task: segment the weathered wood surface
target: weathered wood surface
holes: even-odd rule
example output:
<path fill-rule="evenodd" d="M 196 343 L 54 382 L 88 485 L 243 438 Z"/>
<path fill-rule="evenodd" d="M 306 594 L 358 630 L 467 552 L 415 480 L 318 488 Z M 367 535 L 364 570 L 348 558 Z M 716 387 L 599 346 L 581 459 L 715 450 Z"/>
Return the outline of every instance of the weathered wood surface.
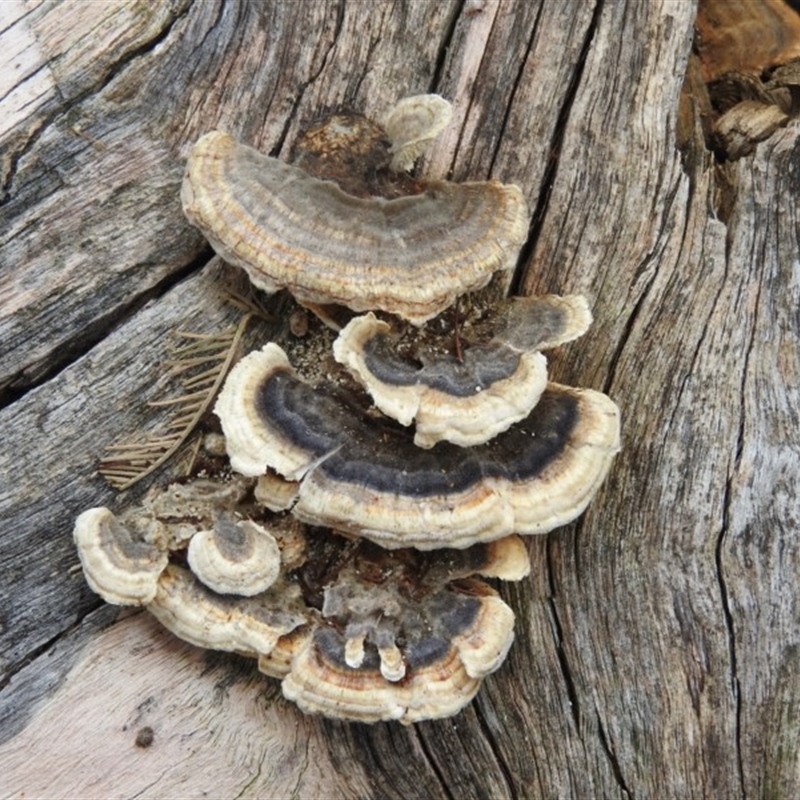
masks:
<path fill-rule="evenodd" d="M 0 417 L 0 565 L 0 793 L 11 796 L 585 797 L 640 796 L 786 797 L 800 792 L 800 634 L 797 476 L 800 356 L 798 217 L 800 137 L 794 121 L 736 163 L 717 163 L 702 145 L 700 96 L 684 98 L 682 152 L 677 148 L 679 99 L 690 54 L 696 9 L 688 2 L 508 1 L 256 3 L 189 0 L 158 4 L 55 2 L 0 3 L 2 186 L 0 213 L 0 383 L 5 391 Z M 222 300 L 223 280 L 202 240 L 182 219 L 178 198 L 183 155 L 199 134 L 218 126 L 275 155 L 287 152 L 301 124 L 340 104 L 379 114 L 401 95 L 435 90 L 455 101 L 456 123 L 426 160 L 428 174 L 504 180 L 521 184 L 534 211 L 523 286 L 526 291 L 584 292 L 597 318 L 591 332 L 552 360 L 556 379 L 606 390 L 623 407 L 623 450 L 594 504 L 576 524 L 530 541 L 531 579 L 500 589 L 518 616 L 517 639 L 507 664 L 488 680 L 474 704 L 454 719 L 411 726 L 338 724 L 302 716 L 248 661 L 209 655 L 173 640 L 145 614 L 123 615 L 98 603 L 81 579 L 70 535 L 75 514 L 92 505 L 129 503 L 145 486 L 117 498 L 93 472 L 100 448 L 153 418 L 142 403 L 163 385 L 164 344 L 171 329 L 219 330 L 237 316 Z M 149 749 L 134 746 L 143 725 L 155 732 Z"/>

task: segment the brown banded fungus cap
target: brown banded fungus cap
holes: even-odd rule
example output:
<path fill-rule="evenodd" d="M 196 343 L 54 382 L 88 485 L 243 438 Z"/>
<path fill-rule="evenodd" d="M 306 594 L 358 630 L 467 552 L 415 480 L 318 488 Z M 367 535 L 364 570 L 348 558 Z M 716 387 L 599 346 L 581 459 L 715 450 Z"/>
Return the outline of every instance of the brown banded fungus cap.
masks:
<path fill-rule="evenodd" d="M 332 575 L 325 571 L 315 583 L 321 583 L 322 617 L 308 631 L 280 641 L 270 656 L 260 660 L 260 668 L 270 674 L 284 674 L 283 693 L 308 712 L 364 722 L 392 719 L 408 722 L 451 715 L 465 705 L 476 692 L 483 677 L 500 666 L 513 639 L 513 614 L 492 589 L 470 575 L 499 574 L 516 580 L 528 573 L 527 554 L 518 537 L 512 537 L 466 550 L 443 549 L 424 553 L 408 549 L 390 552 L 364 541 L 345 546 L 352 553 Z M 336 553 L 324 553 L 323 563 L 338 562 Z M 305 587 L 314 583 L 302 572 L 298 578 Z"/>
<path fill-rule="evenodd" d="M 168 556 L 167 550 L 155 542 L 146 540 L 118 521 L 112 512 L 104 507 L 88 509 L 77 518 L 74 530 L 74 538 L 88 585 L 107 602 L 116 605 L 141 605 L 150 602 L 156 595 L 159 576 L 167 566 Z"/>
<path fill-rule="evenodd" d="M 437 136 L 445 130 L 452 117 L 452 107 L 450 103 L 434 93 L 405 98 L 397 103 L 383 121 L 383 128 L 392 143 L 390 151 L 392 155 L 390 167 L 393 171 L 409 170 Z"/>
<path fill-rule="evenodd" d="M 274 535 L 250 520 L 237 521 L 227 514 L 219 514 L 212 529 L 202 530 L 191 538 L 188 548 L 188 561 L 192 571 L 204 585 L 218 593 L 251 596 L 261 593 L 274 583 L 278 576 L 281 564 L 281 554 Z"/>
<path fill-rule="evenodd" d="M 181 639 L 197 646 L 228 652 L 237 652 L 253 656 L 270 652 L 280 637 L 286 635 L 306 621 L 305 608 L 298 588 L 283 581 L 276 582 L 266 591 L 249 598 L 218 594 L 207 588 L 188 570 L 171 563 L 160 576 L 157 593 L 147 608 L 165 627 Z"/>
<path fill-rule="evenodd" d="M 545 389 L 547 382 L 546 358 L 538 351 L 572 340 L 583 334 L 592 320 L 585 298 L 578 296 L 558 297 L 553 295 L 503 303 L 497 312 L 491 337 L 464 347 L 461 360 L 448 351 L 428 352 L 418 350 L 413 360 L 401 355 L 390 324 L 370 314 L 354 318 L 341 332 L 334 344 L 334 355 L 368 391 L 381 411 L 406 426 L 415 421 L 414 444 L 428 449 L 443 439 L 465 447 L 484 443 L 528 415 Z"/>
<path fill-rule="evenodd" d="M 270 293 L 286 287 L 299 302 L 316 305 L 334 302 L 358 311 L 382 309 L 419 325 L 446 309 L 461 294 L 485 286 L 495 272 L 512 268 L 527 232 L 528 210 L 519 188 L 494 181 L 458 184 L 431 180 L 420 194 L 388 200 L 381 197 L 361 198 L 346 194 L 336 184 L 312 177 L 298 167 L 289 165 L 236 142 L 230 135 L 217 131 L 206 134 L 195 144 L 189 156 L 181 194 L 185 214 L 225 260 L 246 270 L 253 284 Z"/>
<path fill-rule="evenodd" d="M 403 631 L 405 644 L 402 656 L 391 643 L 391 633 L 382 640 L 380 633 L 373 634 L 375 647 L 365 652 L 333 627 L 320 627 L 302 644 L 282 685 L 284 695 L 295 702 L 305 711 L 354 721 L 371 722 L 394 719 L 406 724 L 425 719 L 445 717 L 456 713 L 474 697 L 484 676 L 495 670 L 502 662 L 513 640 L 513 613 L 489 586 L 475 582 L 463 594 L 455 591 L 434 595 L 423 604 L 417 616 L 407 617 Z"/>
<path fill-rule="evenodd" d="M 602 393 L 550 384 L 529 416 L 485 444 L 464 450 L 445 441 L 426 451 L 415 446 L 407 429 L 368 416 L 329 391 L 314 388 L 297 378 L 279 346 L 271 344 L 241 360 L 229 375 L 215 409 L 222 422 L 232 466 L 246 475 L 262 474 L 269 466 L 291 480 L 301 480 L 293 512 L 300 520 L 365 537 L 388 548 L 466 547 L 476 542 L 494 540 L 515 532 L 523 534 L 544 533 L 575 518 L 582 512 L 601 483 L 619 446 L 619 413 L 615 404 Z"/>

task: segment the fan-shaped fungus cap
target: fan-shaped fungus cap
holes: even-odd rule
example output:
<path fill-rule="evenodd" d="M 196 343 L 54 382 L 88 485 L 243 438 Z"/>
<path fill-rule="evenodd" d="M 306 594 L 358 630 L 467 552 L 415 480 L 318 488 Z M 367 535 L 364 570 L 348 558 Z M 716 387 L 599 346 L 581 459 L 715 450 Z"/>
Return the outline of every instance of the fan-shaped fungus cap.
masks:
<path fill-rule="evenodd" d="M 564 297 L 548 296 L 514 299 L 501 304 L 493 318 L 492 328 L 473 346 L 464 346 L 461 360 L 448 352 L 428 352 L 420 345 L 413 361 L 400 354 L 397 340 L 389 323 L 379 320 L 371 313 L 351 320 L 334 343 L 334 355 L 368 391 L 381 411 L 404 425 L 416 422 L 414 444 L 427 449 L 442 440 L 463 446 L 481 444 L 528 415 L 545 389 L 547 381 L 546 359 L 537 351 L 564 343 L 584 334 L 592 320 L 586 299 L 576 295 Z"/>
<path fill-rule="evenodd" d="M 391 326 L 371 314 L 353 319 L 342 331 L 334 344 L 334 355 L 365 387 L 381 411 L 406 426 L 415 421 L 414 444 L 427 449 L 444 440 L 465 447 L 483 443 L 528 414 L 540 397 L 547 383 L 546 358 L 538 352 L 519 353 L 496 341 L 465 348 L 462 361 L 449 354 L 428 360 L 419 366 L 401 357 L 391 334 Z"/>
<path fill-rule="evenodd" d="M 206 587 L 186 569 L 170 564 L 159 578 L 157 594 L 147 608 L 166 628 L 183 640 L 201 647 L 251 655 L 268 654 L 280 637 L 288 633 L 306 621 L 305 609 L 297 587 L 282 581 L 275 582 L 267 591 L 250 598 L 217 594 Z"/>
<path fill-rule="evenodd" d="M 237 521 L 230 516 L 221 513 L 216 520 L 212 529 L 199 531 L 190 541 L 188 548 L 188 561 L 192 571 L 204 585 L 218 593 L 251 596 L 261 593 L 274 583 L 278 576 L 281 564 L 281 555 L 275 538 L 264 528 L 249 520 Z"/>
<path fill-rule="evenodd" d="M 461 294 L 485 286 L 494 272 L 511 268 L 527 233 L 527 208 L 519 188 L 494 182 L 456 184 L 431 181 L 421 194 L 389 200 L 378 197 L 358 198 L 346 194 L 335 184 L 310 177 L 303 170 L 262 154 L 218 131 L 203 135 L 190 152 L 181 195 L 185 214 L 226 261 L 244 268 L 255 285 L 269 293 L 285 287 L 303 304 L 337 303 L 358 311 L 381 309 L 420 325 L 446 308 Z"/>
<path fill-rule="evenodd" d="M 159 576 L 167 566 L 168 553 L 156 544 L 140 538 L 127 527 L 121 524 L 109 509 L 101 507 L 87 510 L 77 518 L 74 530 L 74 538 L 87 582 L 92 589 L 108 603 L 119 605 L 141 605 L 150 602 L 156 594 Z"/>
<path fill-rule="evenodd" d="M 448 125 L 452 117 L 452 105 L 439 95 L 425 94 L 406 98 L 398 102 L 383 121 L 383 127 L 392 142 L 391 152 L 392 156 L 390 168 L 396 171 L 409 170 L 431 143 Z"/>
<path fill-rule="evenodd" d="M 390 636 L 383 639 L 372 631 L 375 647 L 364 650 L 363 642 L 368 634 L 354 630 L 341 633 L 333 626 L 321 626 L 306 640 L 293 660 L 291 670 L 282 683 L 283 694 L 309 713 L 320 713 L 330 717 L 366 722 L 395 719 L 405 724 L 421 720 L 451 716 L 465 706 L 477 692 L 482 678 L 501 664 L 513 640 L 514 614 L 489 587 L 476 581 L 464 583 L 461 591 L 444 591 L 434 594 L 421 604 L 418 615 L 404 616 L 402 655 Z"/>
<path fill-rule="evenodd" d="M 490 541 L 513 533 L 544 533 L 575 518 L 583 511 L 602 481 L 619 446 L 619 412 L 614 402 L 599 392 L 550 384 L 529 416 L 485 444 L 467 450 L 442 442 L 430 451 L 416 448 L 407 430 L 367 417 L 294 377 L 283 350 L 272 344 L 246 357 L 232 370 L 215 408 L 222 422 L 233 468 L 252 475 L 271 467 L 293 480 L 302 479 L 293 513 L 303 521 L 361 535 L 389 548 L 465 547 L 478 541 Z"/>

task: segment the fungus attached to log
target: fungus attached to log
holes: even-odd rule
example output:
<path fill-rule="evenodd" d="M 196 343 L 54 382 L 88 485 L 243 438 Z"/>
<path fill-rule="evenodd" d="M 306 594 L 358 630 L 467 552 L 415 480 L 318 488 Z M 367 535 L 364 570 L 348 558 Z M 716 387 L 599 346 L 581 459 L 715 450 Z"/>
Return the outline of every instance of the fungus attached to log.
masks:
<path fill-rule="evenodd" d="M 341 633 L 333 626 L 320 626 L 305 641 L 293 659 L 291 669 L 282 684 L 284 696 L 294 700 L 305 712 L 364 722 L 394 719 L 406 724 L 421 720 L 450 716 L 465 706 L 478 690 L 482 679 L 501 664 L 513 640 L 514 615 L 492 589 L 476 581 L 465 583 L 461 590 L 443 591 L 430 596 L 415 609 L 398 609 L 399 619 L 385 618 L 376 606 L 375 624 L 355 625 Z M 403 634 L 402 654 L 394 642 L 394 635 Z M 364 641 L 369 636 L 375 647 L 364 650 Z"/>
<path fill-rule="evenodd" d="M 342 537 L 317 536 L 310 562 L 296 575 L 309 601 L 321 606 L 321 615 L 307 630 L 283 637 L 269 655 L 259 660 L 262 671 L 284 677 L 283 693 L 307 711 L 333 717 L 368 722 L 394 718 L 405 722 L 451 715 L 465 705 L 476 692 L 483 677 L 500 666 L 513 640 L 513 614 L 492 589 L 472 575 L 495 574 L 517 581 L 528 572 L 528 556 L 518 536 L 464 550 L 441 549 L 425 553 L 410 549 L 388 551 L 366 541 L 348 543 Z"/>
<path fill-rule="evenodd" d="M 417 350 L 413 361 L 398 354 L 398 338 L 392 335 L 391 325 L 370 314 L 354 318 L 341 332 L 334 344 L 334 355 L 365 387 L 381 411 L 406 426 L 415 421 L 414 444 L 427 449 L 444 440 L 465 447 L 484 443 L 528 415 L 545 389 L 547 382 L 546 360 L 539 350 L 567 342 L 583 334 L 592 320 L 585 298 L 578 296 L 547 296 L 506 302 L 498 309 L 491 331 L 475 344 L 464 346 L 461 360 L 449 352 Z"/>
<path fill-rule="evenodd" d="M 269 653 L 280 637 L 287 634 L 306 621 L 298 588 L 279 582 L 266 591 L 251 598 L 217 594 L 206 587 L 189 571 L 179 566 L 169 565 L 159 578 L 157 594 L 147 608 L 171 633 L 192 644 L 216 650 L 255 655 Z"/>
<path fill-rule="evenodd" d="M 74 530 L 74 538 L 87 582 L 91 588 L 107 602 L 116 605 L 141 605 L 150 602 L 156 595 L 159 576 L 167 566 L 168 553 L 157 544 L 138 536 L 126 526 L 119 522 L 110 510 L 101 507 L 87 510 L 77 518 Z"/>
<path fill-rule="evenodd" d="M 383 121 L 383 128 L 392 143 L 391 148 L 392 159 L 390 165 L 391 170 L 401 171 L 410 169 L 435 138 L 442 133 L 452 118 L 452 105 L 437 94 L 429 94 L 405 98 L 398 102 Z"/>
<path fill-rule="evenodd" d="M 420 180 L 404 173 L 450 120 L 451 105 L 435 94 L 401 100 L 380 125 L 358 114 L 341 113 L 311 126 L 296 141 L 294 167 L 264 155 L 217 131 L 200 138 L 189 157 L 181 194 L 185 212 L 223 258 L 245 269 L 254 285 L 269 292 L 284 288 L 340 332 L 333 355 L 353 376 L 349 377 L 314 346 L 303 356 L 303 368 L 317 378 L 333 366 L 335 384 L 315 386 L 297 377 L 284 351 L 272 342 L 242 359 L 230 372 L 215 405 L 234 476 L 221 461 L 219 444 L 207 447 L 196 477 L 153 490 L 118 519 L 107 509 L 92 509 L 79 517 L 74 534 L 88 582 L 109 602 L 145 606 L 170 631 L 194 645 L 256 657 L 261 671 L 282 681 L 283 694 L 307 712 L 362 722 L 396 719 L 405 724 L 454 714 L 472 700 L 483 678 L 501 665 L 514 638 L 514 613 L 480 576 L 519 581 L 531 571 L 527 551 L 518 534 L 544 533 L 579 516 L 601 483 L 619 446 L 619 410 L 605 394 L 548 383 L 543 351 L 583 335 L 592 320 L 585 298 L 577 296 L 497 300 L 498 274 L 511 269 L 527 232 L 527 210 L 520 189 L 495 182 L 460 184 Z M 466 293 L 486 286 L 492 287 L 453 317 L 453 349 L 442 338 L 449 320 L 423 325 Z M 294 336 L 312 338 L 313 329 L 289 324 Z M 365 387 L 384 416 L 371 407 L 353 378 Z"/>
<path fill-rule="evenodd" d="M 301 169 L 262 154 L 219 131 L 204 135 L 191 150 L 182 189 L 183 211 L 224 259 L 245 269 L 254 285 L 270 293 L 286 287 L 303 304 L 337 303 L 358 311 L 382 309 L 420 325 L 446 308 L 461 294 L 485 286 L 495 272 L 511 268 L 527 232 L 527 208 L 519 188 L 494 182 L 471 183 L 429 182 L 421 194 L 389 200 L 380 197 L 360 198 L 346 194 L 335 184 L 311 177 Z"/>
<path fill-rule="evenodd" d="M 282 349 L 270 343 L 261 350 L 246 356 L 231 372 L 215 409 L 222 422 L 232 466 L 247 475 L 263 474 L 269 466 L 300 485 L 292 512 L 302 521 L 360 535 L 389 548 L 465 547 L 475 542 L 496 540 L 513 532 L 527 534 L 546 532 L 575 518 L 583 511 L 602 481 L 619 446 L 619 416 L 616 404 L 599 392 L 550 384 L 529 416 L 485 444 L 467 450 L 444 442 L 427 451 L 415 446 L 407 429 L 365 415 L 332 394 L 310 386 L 296 378 Z"/>
<path fill-rule="evenodd" d="M 192 571 L 204 585 L 218 593 L 251 596 L 265 591 L 277 579 L 281 564 L 281 555 L 275 538 L 264 528 L 249 520 L 237 521 L 225 515 L 220 515 L 216 520 L 212 529 L 202 530 L 191 538 L 188 548 L 188 561 Z"/>

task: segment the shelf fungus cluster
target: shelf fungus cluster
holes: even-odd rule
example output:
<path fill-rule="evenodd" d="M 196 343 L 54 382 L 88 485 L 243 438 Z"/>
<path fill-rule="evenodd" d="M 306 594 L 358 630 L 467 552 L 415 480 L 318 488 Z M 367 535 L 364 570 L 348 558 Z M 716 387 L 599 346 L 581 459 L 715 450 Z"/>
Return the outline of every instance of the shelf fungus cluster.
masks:
<path fill-rule="evenodd" d="M 306 130 L 289 165 L 261 154 L 216 131 L 201 138 L 189 156 L 182 194 L 186 214 L 225 259 L 245 269 L 254 285 L 269 292 L 284 288 L 339 331 L 325 364 L 295 368 L 284 349 L 272 341 L 241 359 L 229 373 L 214 408 L 226 447 L 206 457 L 204 475 L 149 492 L 140 505 L 116 515 L 102 507 L 79 516 L 74 536 L 89 585 L 110 603 L 144 606 L 175 634 L 195 645 L 254 657 L 261 671 L 282 681 L 283 694 L 305 711 L 347 720 L 411 722 L 455 714 L 473 698 L 485 676 L 500 667 L 514 638 L 514 614 L 486 579 L 521 580 L 530 570 L 522 535 L 548 532 L 580 515 L 603 480 L 619 445 L 619 410 L 605 394 L 548 382 L 545 351 L 579 338 L 592 322 L 588 304 L 579 296 L 501 299 L 527 229 L 527 210 L 519 189 L 494 182 L 463 184 L 418 181 L 404 173 L 449 119 L 450 105 L 436 96 L 402 100 L 380 125 L 358 115 L 339 114 Z M 457 299 L 491 284 L 490 288 L 460 304 Z"/>

